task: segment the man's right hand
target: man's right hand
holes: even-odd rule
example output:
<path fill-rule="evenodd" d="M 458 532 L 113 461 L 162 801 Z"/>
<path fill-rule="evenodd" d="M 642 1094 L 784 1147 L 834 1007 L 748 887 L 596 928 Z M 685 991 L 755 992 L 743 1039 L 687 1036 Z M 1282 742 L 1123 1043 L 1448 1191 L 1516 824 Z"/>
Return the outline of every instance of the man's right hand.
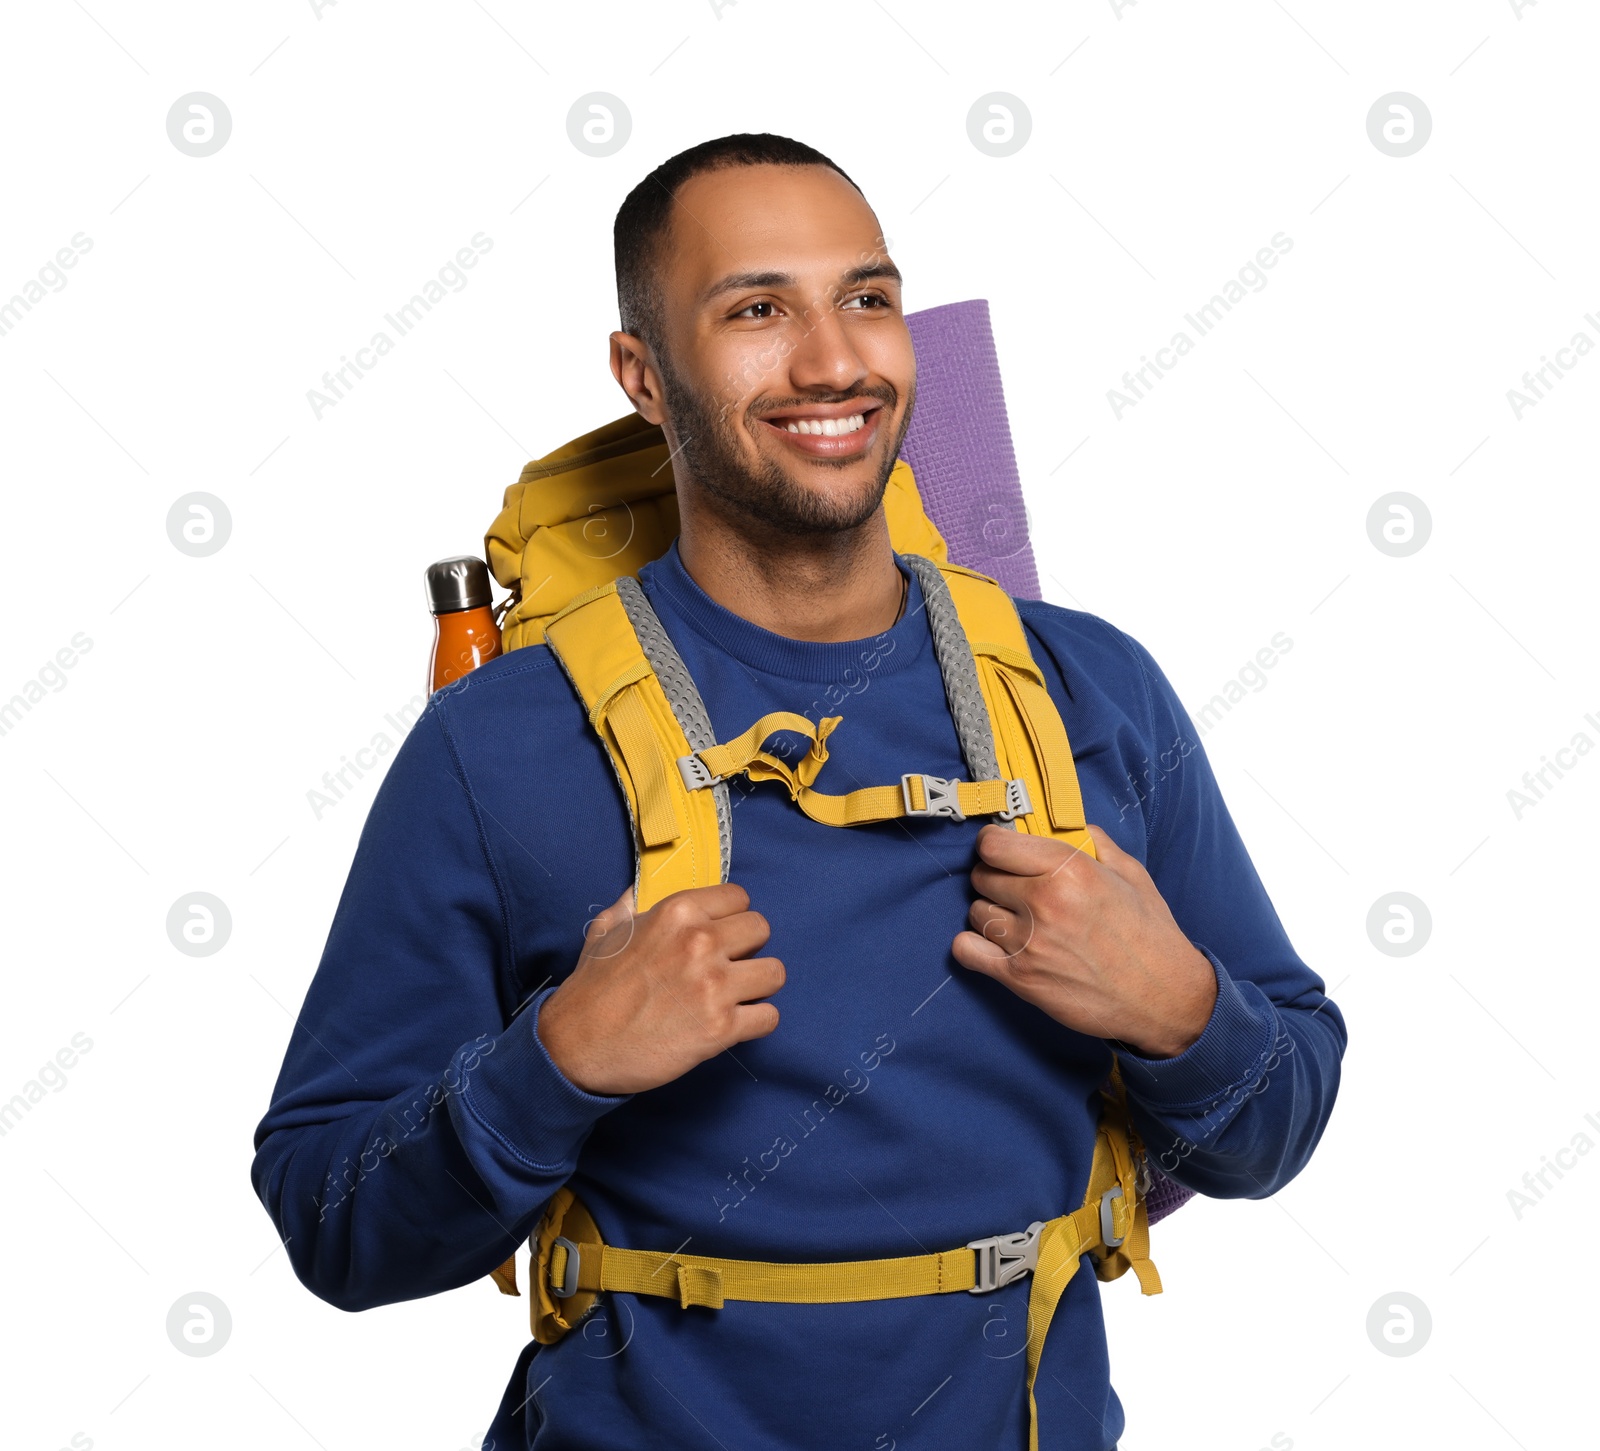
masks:
<path fill-rule="evenodd" d="M 771 930 L 762 914 L 749 910 L 749 895 L 738 885 L 724 884 L 677 891 L 640 916 L 632 912 L 632 887 L 590 923 L 577 967 L 541 1005 L 536 1031 L 552 1061 L 574 1085 L 594 1095 L 629 1095 L 668 1083 L 734 1044 L 770 1035 L 779 1022 L 778 1009 L 763 1000 L 783 987 L 786 972 L 779 958 L 746 956 L 766 944 Z"/>

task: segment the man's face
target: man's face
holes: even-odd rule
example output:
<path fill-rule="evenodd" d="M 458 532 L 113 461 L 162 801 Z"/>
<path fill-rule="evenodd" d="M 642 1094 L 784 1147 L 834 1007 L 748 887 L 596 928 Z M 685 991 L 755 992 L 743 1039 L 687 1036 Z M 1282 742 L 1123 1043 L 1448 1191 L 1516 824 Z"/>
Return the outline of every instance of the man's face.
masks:
<path fill-rule="evenodd" d="M 679 475 L 727 509 L 790 534 L 826 533 L 856 528 L 875 513 L 910 419 L 915 390 L 915 360 L 901 305 L 901 284 L 872 212 L 855 188 L 828 168 L 761 166 L 722 169 L 695 177 L 680 190 L 658 275 L 662 336 L 657 358 Z"/>

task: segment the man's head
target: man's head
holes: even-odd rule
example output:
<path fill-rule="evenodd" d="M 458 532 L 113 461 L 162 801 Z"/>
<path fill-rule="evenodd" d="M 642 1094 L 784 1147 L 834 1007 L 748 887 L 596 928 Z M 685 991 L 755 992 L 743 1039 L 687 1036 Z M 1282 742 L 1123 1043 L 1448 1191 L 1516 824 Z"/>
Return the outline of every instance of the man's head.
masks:
<path fill-rule="evenodd" d="M 771 135 L 741 135 L 705 143 L 668 160 L 629 194 L 615 220 L 616 269 L 623 331 L 612 335 L 612 370 L 642 415 L 666 429 L 685 505 L 703 505 L 734 524 L 813 536 L 855 529 L 875 514 L 909 420 L 915 392 L 915 362 L 901 306 L 900 280 L 873 212 L 854 183 L 829 158 L 797 142 Z"/>

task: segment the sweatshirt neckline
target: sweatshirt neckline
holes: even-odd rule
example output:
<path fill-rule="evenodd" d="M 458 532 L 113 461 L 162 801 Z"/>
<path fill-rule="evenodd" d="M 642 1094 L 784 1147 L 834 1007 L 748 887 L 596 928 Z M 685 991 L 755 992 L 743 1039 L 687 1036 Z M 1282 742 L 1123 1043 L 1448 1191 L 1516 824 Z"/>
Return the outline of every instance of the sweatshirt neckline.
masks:
<path fill-rule="evenodd" d="M 896 552 L 895 563 L 907 580 L 906 606 L 899 620 L 882 634 L 841 642 L 801 641 L 763 628 L 729 610 L 712 599 L 685 570 L 675 539 L 666 553 L 639 570 L 640 581 L 659 610 L 663 601 L 712 646 L 755 670 L 787 678 L 816 682 L 843 681 L 848 673 L 869 669 L 874 676 L 894 674 L 914 664 L 929 637 L 919 580 Z"/>

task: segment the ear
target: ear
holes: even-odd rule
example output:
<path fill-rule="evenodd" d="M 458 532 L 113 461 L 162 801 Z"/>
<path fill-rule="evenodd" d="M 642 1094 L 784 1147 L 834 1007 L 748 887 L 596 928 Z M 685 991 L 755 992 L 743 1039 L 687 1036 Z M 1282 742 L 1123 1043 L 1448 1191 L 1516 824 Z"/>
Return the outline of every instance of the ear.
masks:
<path fill-rule="evenodd" d="M 614 376 L 636 410 L 647 422 L 659 425 L 665 422 L 667 416 L 661 379 L 648 344 L 635 335 L 618 331 L 610 334 L 610 364 Z"/>

